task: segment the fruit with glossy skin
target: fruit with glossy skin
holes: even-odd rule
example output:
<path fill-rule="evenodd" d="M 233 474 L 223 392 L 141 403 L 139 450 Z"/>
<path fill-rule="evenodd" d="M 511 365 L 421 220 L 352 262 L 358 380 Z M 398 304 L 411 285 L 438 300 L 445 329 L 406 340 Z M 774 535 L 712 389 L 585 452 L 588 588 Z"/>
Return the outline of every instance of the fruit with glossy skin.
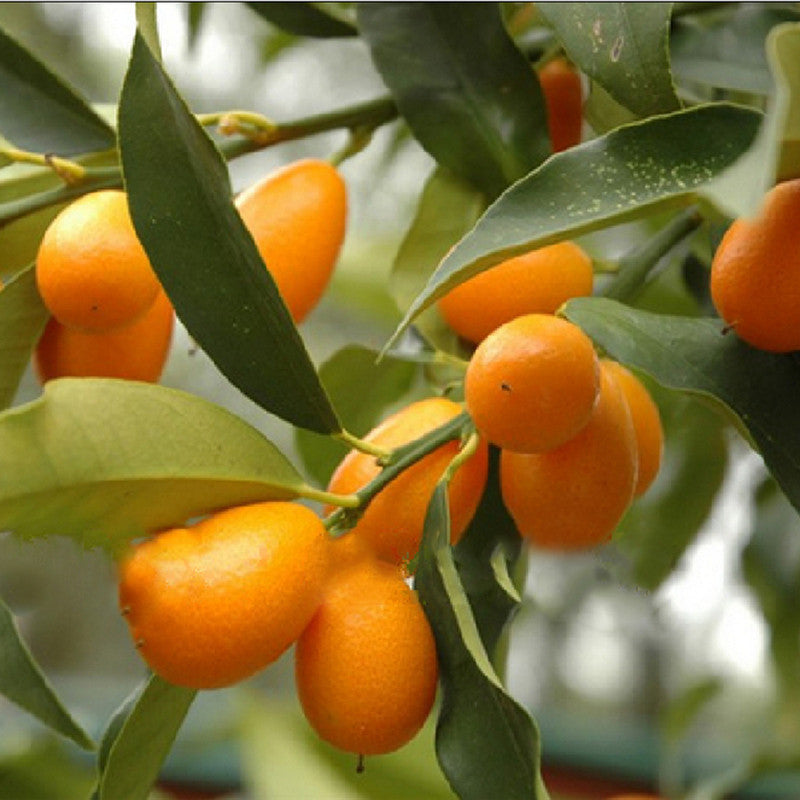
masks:
<path fill-rule="evenodd" d="M 435 698 L 438 673 L 435 643 L 429 624 L 415 593 L 407 584 L 401 568 L 377 560 L 367 559 L 333 575 L 320 607 L 299 639 L 295 651 L 295 672 L 298 695 L 308 721 L 322 739 L 344 751 L 362 755 L 375 755 L 394 751 L 412 739 L 427 719 Z"/>
<path fill-rule="evenodd" d="M 129 214 L 126 193 L 116 190 L 104 190 L 85 195 L 64 208 L 48 226 L 40 244 L 36 261 L 36 282 L 45 306 L 61 324 L 74 329 L 89 332 L 109 331 L 130 325 L 145 313 L 156 299 L 160 286 L 146 253 L 138 239 Z"/>
<path fill-rule="evenodd" d="M 139 319 L 127 327 L 108 332 L 90 333 L 74 330 L 62 325 L 54 318 L 50 319 L 34 351 L 34 369 L 41 383 L 60 377 L 102 377 L 154 382 L 158 381 L 168 357 L 174 323 L 174 312 L 167 295 L 160 290 L 151 308 Z"/>
<path fill-rule="evenodd" d="M 396 564 L 410 560 L 418 552 L 427 508 L 437 483 L 449 463 L 459 450 L 458 441 L 451 441 L 442 445 L 402 472 L 374 497 L 349 535 L 366 541 L 378 557 Z M 389 417 L 364 437 L 367 442 L 385 449 L 392 449 L 416 439 L 447 422 L 463 410 L 459 404 L 445 398 L 436 397 L 414 402 Z M 449 485 L 448 494 L 451 519 L 451 542 L 457 542 L 475 513 L 485 486 L 488 469 L 488 452 L 486 444 L 481 441 L 477 450 L 456 472 Z M 379 474 L 381 468 L 374 456 L 354 450 L 347 454 L 334 471 L 328 486 L 329 491 L 341 494 L 356 492 Z"/>
<path fill-rule="evenodd" d="M 615 377 L 624 394 L 630 410 L 636 438 L 638 459 L 637 482 L 634 494 L 639 497 L 650 487 L 657 476 L 662 460 L 664 441 L 664 434 L 659 411 L 649 392 L 642 383 L 633 373 L 617 362 L 609 360 L 602 361 Z"/>
<path fill-rule="evenodd" d="M 800 178 L 778 184 L 767 193 L 758 214 L 753 219 L 739 218 L 728 228 L 714 255 L 711 268 L 710 285 L 712 300 L 720 316 L 741 339 L 759 349 L 781 353 L 800 349 L 800 206 Z"/>
<path fill-rule="evenodd" d="M 559 550 L 572 550 L 596 546 L 608 541 L 632 500 L 637 477 L 637 455 L 634 428 L 627 402 L 616 380 L 607 366 L 601 365 L 601 385 L 598 402 L 588 423 L 578 435 L 558 448 L 541 454 L 522 454 L 505 451 L 501 453 L 501 488 L 503 500 L 521 535 L 537 547 Z"/>
<path fill-rule="evenodd" d="M 346 187 L 340 173 L 329 162 L 313 159 L 304 159 L 288 165 L 270 174 L 238 196 L 235 204 L 283 298 L 295 322 L 300 323 L 320 300 L 331 278 L 345 234 L 347 207 Z"/>
<path fill-rule="evenodd" d="M 559 152 L 580 143 L 582 134 L 582 84 L 580 74 L 564 57 L 557 57 L 546 63 L 538 72 L 539 81 L 544 96 L 547 113 L 547 123 L 553 151 Z"/>
<path fill-rule="evenodd" d="M 134 546 L 119 566 L 119 603 L 141 656 L 155 672 L 174 684 L 200 689 L 228 686 L 245 679 L 275 661 L 302 633 L 322 599 L 330 559 L 329 539 L 320 519 L 308 508 L 290 502 L 267 502 L 231 508 L 213 515 L 192 526 L 168 530 Z"/>
<path fill-rule="evenodd" d="M 472 356 L 465 376 L 465 402 L 478 430 L 490 442 L 504 449 L 524 453 L 540 453 L 556 448 L 575 436 L 588 422 L 596 401 L 599 387 L 599 365 L 591 340 L 573 323 L 551 315 L 529 314 L 515 319 L 501 326 L 484 339 Z"/>
<path fill-rule="evenodd" d="M 574 297 L 591 295 L 593 285 L 592 259 L 576 244 L 568 241 L 534 250 L 503 262 L 479 274 L 454 288 L 438 302 L 439 309 L 447 323 L 464 339 L 477 344 L 502 324 L 529 313 L 554 313 L 568 300 Z"/>

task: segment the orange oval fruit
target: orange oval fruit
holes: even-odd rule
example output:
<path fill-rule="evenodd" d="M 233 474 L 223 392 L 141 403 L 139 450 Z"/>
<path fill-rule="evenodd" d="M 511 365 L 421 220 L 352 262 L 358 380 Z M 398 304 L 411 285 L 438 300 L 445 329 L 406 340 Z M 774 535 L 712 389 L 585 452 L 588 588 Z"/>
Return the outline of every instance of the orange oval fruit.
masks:
<path fill-rule="evenodd" d="M 159 291 L 153 304 L 142 317 L 127 327 L 104 333 L 88 333 L 65 327 L 54 318 L 50 319 L 34 351 L 34 369 L 41 383 L 60 377 L 98 377 L 117 378 L 155 383 L 159 380 L 168 356 L 174 323 L 173 308 L 165 292 Z"/>
<path fill-rule="evenodd" d="M 318 303 L 332 275 L 345 234 L 347 207 L 346 187 L 338 171 L 329 162 L 313 159 L 304 159 L 288 165 L 272 173 L 239 195 L 235 204 L 283 298 L 295 322 L 300 323 Z"/>
<path fill-rule="evenodd" d="M 596 400 L 599 386 L 598 360 L 591 341 L 578 327 L 567 321 L 551 315 L 529 314 L 515 319 L 499 327 L 482 341 L 471 358 L 465 377 L 465 402 L 479 432 L 490 442 L 504 449 L 526 453 L 544 452 L 557 447 L 575 436 L 589 420 Z"/>
<path fill-rule="evenodd" d="M 710 286 L 713 303 L 722 318 L 742 340 L 759 349 L 781 353 L 800 349 L 800 226 L 796 223 L 800 216 L 800 178 L 778 184 L 767 193 L 757 216 L 752 219 L 740 218 L 731 225 L 723 237 L 712 260 Z"/>
<path fill-rule="evenodd" d="M 296 640 L 314 615 L 323 593 L 329 562 L 329 539 L 320 519 L 309 509 L 290 502 L 267 502 L 231 508 L 209 517 L 191 527 L 167 530 L 133 547 L 119 568 L 119 603 L 141 655 L 153 670 L 173 684 L 200 689 L 228 686 L 245 679 L 273 662 Z"/>
<path fill-rule="evenodd" d="M 664 434 L 659 410 L 648 391 L 639 379 L 627 369 L 617 362 L 609 360 L 602 361 L 614 376 L 625 397 L 630 410 L 636 438 L 638 459 L 637 482 L 634 492 L 635 496 L 640 496 L 648 489 L 657 476 L 662 460 L 664 441 Z"/>
<path fill-rule="evenodd" d="M 393 751 L 410 741 L 423 725 L 431 710 L 435 697 L 438 673 L 435 643 L 428 621 L 414 591 L 406 584 L 401 568 L 384 562 L 365 560 L 334 576 L 314 617 L 299 639 L 295 651 L 295 672 L 298 695 L 305 715 L 319 737 L 341 750 L 361 755 L 375 755 Z"/>
<path fill-rule="evenodd" d="M 138 239 L 129 214 L 126 193 L 116 190 L 102 190 L 85 195 L 64 208 L 50 223 L 41 241 L 36 260 L 36 280 L 43 302 L 52 315 L 64 326 L 87 332 L 109 331 L 131 324 L 153 305 L 160 286 L 146 253 Z"/>
<path fill-rule="evenodd" d="M 627 402 L 610 370 L 601 365 L 601 387 L 598 401 L 588 423 L 576 437 L 554 450 L 538 454 L 501 453 L 501 488 L 503 500 L 521 535 L 532 543 L 542 548 L 570 550 L 595 546 L 607 541 L 632 501 L 637 475 L 637 458 L 635 434 Z"/>
<path fill-rule="evenodd" d="M 357 523 L 348 535 L 365 540 L 379 558 L 398 564 L 413 558 L 419 549 L 427 508 L 437 483 L 449 463 L 459 450 L 459 442 L 451 441 L 441 446 L 404 471 L 374 497 Z M 364 438 L 367 442 L 386 449 L 392 449 L 412 441 L 450 420 L 463 410 L 459 404 L 445 398 L 434 397 L 412 403 L 384 420 Z M 448 495 L 451 518 L 451 542 L 457 542 L 475 513 L 485 486 L 488 470 L 488 447 L 482 442 L 475 453 L 458 469 L 449 485 Z M 347 495 L 357 491 L 378 475 L 381 469 L 375 457 L 353 450 L 344 457 L 329 480 L 328 491 Z"/>
<path fill-rule="evenodd" d="M 547 111 L 547 123 L 553 151 L 559 152 L 580 143 L 582 135 L 582 85 L 580 75 L 566 59 L 558 57 L 545 64 L 538 73 Z"/>
<path fill-rule="evenodd" d="M 591 295 L 593 286 L 592 260 L 577 244 L 568 241 L 534 250 L 503 262 L 479 274 L 456 287 L 438 301 L 439 310 L 450 327 L 463 338 L 476 344 L 501 325 L 523 315 L 533 313 L 554 314 L 569 298 Z"/>

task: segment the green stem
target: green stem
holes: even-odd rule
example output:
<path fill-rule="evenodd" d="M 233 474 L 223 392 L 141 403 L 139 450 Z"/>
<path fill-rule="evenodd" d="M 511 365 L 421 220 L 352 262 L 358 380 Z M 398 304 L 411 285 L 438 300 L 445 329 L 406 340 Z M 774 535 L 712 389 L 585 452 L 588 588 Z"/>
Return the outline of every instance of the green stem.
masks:
<path fill-rule="evenodd" d="M 332 437 L 355 449 L 366 454 L 374 456 L 380 459 L 386 459 L 390 457 L 390 451 L 370 443 L 352 434 L 348 431 L 344 429 Z"/>
<path fill-rule="evenodd" d="M 246 112 L 228 112 L 253 125 L 258 120 L 263 121 L 260 135 L 224 140 L 218 146 L 227 161 L 277 144 L 307 137 L 320 133 L 343 128 L 356 128 L 363 126 L 375 128 L 396 118 L 398 113 L 392 97 L 387 96 L 329 112 L 284 123 L 272 123 L 260 116 Z M 77 165 L 84 171 L 79 181 L 50 190 L 0 204 L 0 225 L 6 224 L 41 209 L 65 202 L 92 191 L 109 188 L 120 188 L 122 184 L 121 166 L 98 168 L 87 168 Z M 200 121 L 213 122 L 225 118 L 225 114 L 201 115 Z M 56 159 L 51 157 L 49 165 L 44 162 L 45 156 L 31 153 L 37 157 L 36 163 L 54 168 Z M 263 125 L 265 119 L 271 128 Z"/>
<path fill-rule="evenodd" d="M 699 227 L 704 219 L 695 205 L 681 212 L 644 244 L 621 258 L 619 262 L 619 270 L 616 278 L 608 287 L 604 293 L 606 297 L 622 301 L 631 300 L 643 287 L 646 279 L 665 255 Z"/>
<path fill-rule="evenodd" d="M 444 424 L 413 441 L 392 451 L 388 458 L 384 460 L 384 467 L 375 478 L 355 493 L 359 501 L 357 507 L 338 508 L 325 521 L 325 525 L 328 530 L 337 535 L 353 527 L 372 499 L 386 486 L 405 470 L 442 445 L 461 436 L 470 419 L 468 413 L 464 411 Z"/>
<path fill-rule="evenodd" d="M 361 501 L 357 494 L 344 495 L 317 489 L 308 485 L 304 484 L 297 491 L 298 495 L 306 499 L 318 502 L 327 505 L 335 505 L 341 508 L 359 508 Z"/>
<path fill-rule="evenodd" d="M 54 172 L 68 185 L 78 184 L 85 179 L 87 169 L 79 163 L 50 154 L 37 153 L 23 150 L 13 147 L 0 147 L 0 155 L 4 156 L 15 163 L 30 164 L 50 169 Z"/>

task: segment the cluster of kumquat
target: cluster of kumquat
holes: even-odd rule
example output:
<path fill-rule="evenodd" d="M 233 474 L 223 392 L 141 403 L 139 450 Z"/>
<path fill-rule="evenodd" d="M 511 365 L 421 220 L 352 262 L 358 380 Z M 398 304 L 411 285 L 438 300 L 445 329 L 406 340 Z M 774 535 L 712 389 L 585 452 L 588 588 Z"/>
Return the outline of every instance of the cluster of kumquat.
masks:
<path fill-rule="evenodd" d="M 34 365 L 42 383 L 57 377 L 112 377 L 151 382 L 158 381 L 168 357 L 175 315 L 133 227 L 124 191 L 106 190 L 89 193 L 64 208 L 50 224 L 41 242 L 36 261 L 37 286 L 51 317 L 34 353 Z M 235 203 L 296 323 L 302 321 L 319 301 L 331 277 L 345 233 L 347 206 L 345 185 L 337 170 L 327 162 L 308 158 L 288 165 L 264 178 L 239 196 Z"/>
<path fill-rule="evenodd" d="M 435 642 L 426 616 L 401 567 L 380 560 L 354 536 L 332 540 L 316 513 L 296 503 L 275 501 L 242 506 L 216 513 L 192 526 L 163 531 L 131 547 L 119 566 L 119 604 L 139 653 L 156 673 L 178 685 L 199 689 L 217 688 L 235 684 L 266 668 L 296 642 L 296 682 L 304 713 L 320 737 L 341 749 L 362 756 L 391 752 L 409 741 L 422 726 L 433 706 L 438 676 Z"/>
<path fill-rule="evenodd" d="M 641 381 L 618 363 L 599 359 L 589 338 L 575 325 L 553 314 L 567 299 L 592 293 L 592 262 L 575 243 L 562 243 L 508 260 L 463 283 L 439 302 L 444 316 L 461 336 L 478 343 L 465 373 L 465 404 L 481 436 L 501 450 L 501 486 L 503 499 L 522 536 L 538 546 L 557 549 L 577 549 L 601 544 L 609 539 L 634 498 L 646 491 L 656 477 L 662 457 L 663 433 L 658 409 Z"/>

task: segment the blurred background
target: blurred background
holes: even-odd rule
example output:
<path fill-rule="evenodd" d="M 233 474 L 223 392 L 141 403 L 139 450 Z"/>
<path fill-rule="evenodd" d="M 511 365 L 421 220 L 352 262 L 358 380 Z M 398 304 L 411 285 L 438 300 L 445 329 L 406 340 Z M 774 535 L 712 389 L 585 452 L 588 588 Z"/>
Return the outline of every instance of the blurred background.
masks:
<path fill-rule="evenodd" d="M 510 630 L 506 661 L 508 690 L 535 714 L 542 730 L 544 759 L 554 796 L 599 799 L 617 788 L 681 787 L 686 780 L 744 764 L 764 730 L 774 728 L 778 694 L 770 654 L 771 632 L 758 594 L 746 579 L 747 547 L 765 517 L 756 506 L 754 489 L 766 480 L 760 461 L 714 415 L 657 392 L 671 442 L 664 469 L 644 512 L 627 523 L 643 537 L 673 524 L 669 504 L 659 502 L 688 452 L 681 444 L 687 423 L 714 436 L 704 475 L 722 485 L 712 508 L 694 511 L 702 524 L 695 540 L 656 589 L 646 592 L 634 579 L 629 551 L 614 546 L 583 556 L 529 555 L 524 603 Z M 369 764 L 366 779 L 356 776 L 353 763 L 330 752 L 309 731 L 294 700 L 290 660 L 285 659 L 240 689 L 204 694 L 193 709 L 168 767 L 168 780 L 197 789 L 255 797 L 449 797 L 435 764 L 430 728 L 402 753 Z M 371 99 L 385 92 L 362 43 L 355 39 L 301 40 L 278 31 L 240 3 L 158 4 L 165 65 L 195 113 L 247 108 L 282 122 Z M 0 593 L 14 610 L 28 644 L 77 717 L 97 735 L 110 713 L 145 675 L 117 611 L 114 577 L 107 558 L 60 540 L 27 543 L 0 537 Z M 349 342 L 381 348 L 400 316 L 386 288 L 393 257 L 412 218 L 419 192 L 434 162 L 395 124 L 381 128 L 368 148 L 342 165 L 351 201 L 346 244 L 331 290 L 300 330 L 317 364 Z M 0 25 L 93 102 L 114 111 L 135 29 L 133 3 L 2 3 Z M 302 469 L 292 429 L 261 411 L 224 380 L 179 326 L 163 382 L 220 403 L 263 431 Z M 12 781 L 42 754 L 80 786 L 85 767 L 26 717 L 0 699 L 0 798 L 11 797 Z M 230 163 L 236 192 L 283 163 L 305 156 L 327 157 L 345 143 L 344 131 L 277 146 Z M 778 537 L 789 562 L 797 557 L 796 515 L 770 494 L 772 528 L 762 536 Z M 599 259 L 613 258 L 640 234 L 635 225 L 586 242 Z M 787 775 L 752 785 L 746 797 L 800 797 L 800 784 Z M 661 287 L 652 288 L 654 302 L 674 297 L 674 276 L 666 269 Z M 39 396 L 39 387 L 30 373 L 19 390 L 18 404 Z M 413 786 L 405 783 L 410 769 L 418 776 Z"/>

